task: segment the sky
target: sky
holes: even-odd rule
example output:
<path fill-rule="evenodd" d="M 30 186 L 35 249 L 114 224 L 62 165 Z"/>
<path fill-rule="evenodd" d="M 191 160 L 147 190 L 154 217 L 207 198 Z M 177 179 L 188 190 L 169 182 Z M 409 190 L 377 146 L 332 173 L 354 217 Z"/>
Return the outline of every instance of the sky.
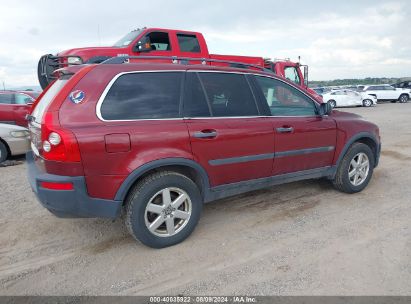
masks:
<path fill-rule="evenodd" d="M 6 87 L 38 85 L 36 70 L 38 61 L 41 55 L 78 47 L 111 45 L 131 30 L 146 26 L 198 31 L 204 33 L 210 53 L 245 55 L 296 60 L 301 55 L 301 62 L 309 65 L 309 79 L 314 80 L 328 80 L 346 78 L 385 77 L 411 77 L 411 37 L 409 29 L 411 22 L 411 0 L 386 1 L 370 0 L 321 1 L 265 0 L 243 1 L 220 0 L 194 1 L 183 0 L 165 1 L 143 1 L 119 0 L 114 1 L 90 0 L 76 1 L 20 0 L 16 1 L 0 0 L 0 88 L 5 81 Z"/>

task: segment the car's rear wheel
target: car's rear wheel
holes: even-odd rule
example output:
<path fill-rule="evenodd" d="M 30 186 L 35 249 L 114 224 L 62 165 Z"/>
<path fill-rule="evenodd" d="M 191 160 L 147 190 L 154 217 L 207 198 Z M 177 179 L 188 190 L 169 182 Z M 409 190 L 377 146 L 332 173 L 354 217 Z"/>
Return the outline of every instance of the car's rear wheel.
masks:
<path fill-rule="evenodd" d="M 366 100 L 363 100 L 363 105 L 364 107 L 368 107 L 372 106 L 372 100 L 368 99 L 364 99 Z"/>
<path fill-rule="evenodd" d="M 401 95 L 400 95 L 399 99 L 398 99 L 400 103 L 407 103 L 409 99 L 409 96 L 407 94 L 403 94 Z"/>
<path fill-rule="evenodd" d="M 196 184 L 186 176 L 179 173 L 167 171 L 152 174 L 145 178 L 134 187 L 126 202 L 126 214 L 125 222 L 128 229 L 134 238 L 140 241 L 147 246 L 155 248 L 161 248 L 174 245 L 186 239 L 192 232 L 196 226 L 200 217 L 203 203 L 201 194 Z"/>
<path fill-rule="evenodd" d="M 354 143 L 348 150 L 340 163 L 334 180 L 333 181 L 334 186 L 340 191 L 348 193 L 354 193 L 362 191 L 368 184 L 372 176 L 375 160 L 374 154 L 368 145 L 361 143 Z"/>
<path fill-rule="evenodd" d="M 0 163 L 4 162 L 8 157 L 8 152 L 7 148 L 4 143 L 0 141 Z"/>
<path fill-rule="evenodd" d="M 329 100 L 328 102 L 332 108 L 335 108 L 336 106 L 336 101 L 334 100 Z"/>

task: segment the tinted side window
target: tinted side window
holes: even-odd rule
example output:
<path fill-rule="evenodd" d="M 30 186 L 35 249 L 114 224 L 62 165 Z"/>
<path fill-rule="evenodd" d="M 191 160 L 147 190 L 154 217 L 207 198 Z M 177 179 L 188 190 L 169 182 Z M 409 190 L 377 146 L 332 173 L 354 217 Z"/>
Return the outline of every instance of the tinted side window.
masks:
<path fill-rule="evenodd" d="M 289 85 L 281 81 L 266 77 L 256 76 L 257 82 L 263 93 L 267 103 L 273 116 L 312 116 L 316 115 L 316 108 L 313 101 L 303 93 Z"/>
<path fill-rule="evenodd" d="M 181 53 L 182 52 L 187 52 L 200 53 L 200 46 L 197 37 L 194 35 L 181 34 L 177 34 L 178 41 Z"/>
<path fill-rule="evenodd" d="M 13 94 L 6 94 L 0 93 L 0 104 L 11 104 L 13 101 Z"/>
<path fill-rule="evenodd" d="M 183 73 L 177 72 L 158 72 L 154 73 L 135 73 L 122 75 L 116 80 L 109 90 L 101 106 L 101 116 L 106 120 L 123 120 L 146 119 L 175 118 L 179 117 L 179 110 L 181 83 Z"/>
<path fill-rule="evenodd" d="M 252 93 L 248 83 L 244 75 L 223 73 L 198 73 L 204 87 L 211 110 L 213 116 L 218 117 L 241 116 L 254 116 L 258 115 L 258 110 Z"/>
<path fill-rule="evenodd" d="M 186 93 L 184 101 L 184 112 L 183 117 L 208 117 L 211 115 L 210 108 L 208 103 L 201 83 L 198 77 L 197 73 L 188 73 L 187 75 L 189 78 L 188 84 L 186 87 Z"/>

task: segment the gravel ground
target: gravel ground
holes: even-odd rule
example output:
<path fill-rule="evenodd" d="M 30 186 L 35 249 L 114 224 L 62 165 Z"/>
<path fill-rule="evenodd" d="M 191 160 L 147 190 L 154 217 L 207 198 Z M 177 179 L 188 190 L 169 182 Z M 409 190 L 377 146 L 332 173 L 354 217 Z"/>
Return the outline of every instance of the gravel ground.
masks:
<path fill-rule="evenodd" d="M 340 193 L 333 189 L 327 181 L 306 181 L 279 186 L 207 204 L 197 228 L 190 238 L 176 246 L 160 250 L 150 249 L 134 241 L 127 233 L 121 221 L 94 219 L 58 219 L 41 207 L 32 194 L 25 176 L 26 164 L 18 160 L 0 170 L 0 295 L 205 295 L 232 295 L 236 294 L 257 295 L 411 295 L 411 171 L 411 103 L 405 104 L 381 104 L 373 108 L 352 108 L 346 110 L 362 115 L 380 126 L 383 144 L 381 161 L 370 184 L 363 192 L 353 195 Z"/>

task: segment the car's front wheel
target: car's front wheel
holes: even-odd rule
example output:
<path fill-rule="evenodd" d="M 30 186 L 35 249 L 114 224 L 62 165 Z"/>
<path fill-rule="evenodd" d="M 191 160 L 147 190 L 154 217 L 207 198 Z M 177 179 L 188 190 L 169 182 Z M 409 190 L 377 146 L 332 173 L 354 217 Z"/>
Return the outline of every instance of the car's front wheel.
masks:
<path fill-rule="evenodd" d="M 364 107 L 368 107 L 372 106 L 373 102 L 372 104 L 372 100 L 368 99 L 364 99 L 366 100 L 363 100 L 363 105 Z"/>
<path fill-rule="evenodd" d="M 407 103 L 409 99 L 409 96 L 407 94 L 403 94 L 398 98 L 400 99 L 398 99 L 400 103 Z"/>
<path fill-rule="evenodd" d="M 368 184 L 372 176 L 374 167 L 375 159 L 374 154 L 368 145 L 361 143 L 354 143 L 348 150 L 341 161 L 337 169 L 336 175 L 333 181 L 334 186 L 340 191 L 348 193 L 354 193 L 362 191 Z"/>
<path fill-rule="evenodd" d="M 4 143 L 0 141 L 0 163 L 4 162 L 7 158 L 8 156 L 8 152 L 7 148 Z"/>
<path fill-rule="evenodd" d="M 196 184 L 189 178 L 177 172 L 165 171 L 152 174 L 140 181 L 133 189 L 128 197 L 126 204 L 126 215 L 125 222 L 128 229 L 134 238 L 140 241 L 147 246 L 155 248 L 161 248 L 174 245 L 181 242 L 189 236 L 197 225 L 202 209 L 203 202 L 201 194 Z"/>

